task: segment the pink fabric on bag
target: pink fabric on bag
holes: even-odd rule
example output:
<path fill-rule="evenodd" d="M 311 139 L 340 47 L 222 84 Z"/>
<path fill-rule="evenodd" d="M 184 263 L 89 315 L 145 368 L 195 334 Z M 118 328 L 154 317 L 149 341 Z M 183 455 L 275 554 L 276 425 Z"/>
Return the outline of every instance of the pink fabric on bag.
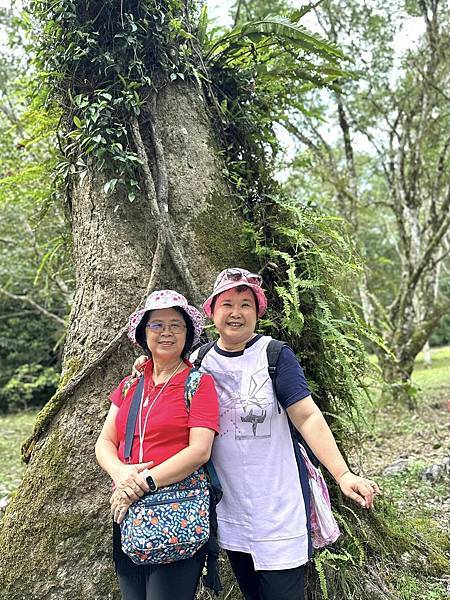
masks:
<path fill-rule="evenodd" d="M 340 534 L 339 527 L 332 513 L 330 499 L 328 489 L 321 471 L 313 465 L 303 445 L 299 443 L 299 445 L 305 464 L 307 470 L 310 489 L 310 508 L 311 530 L 312 544 L 315 549 L 321 548 L 327 545 L 334 543 Z"/>

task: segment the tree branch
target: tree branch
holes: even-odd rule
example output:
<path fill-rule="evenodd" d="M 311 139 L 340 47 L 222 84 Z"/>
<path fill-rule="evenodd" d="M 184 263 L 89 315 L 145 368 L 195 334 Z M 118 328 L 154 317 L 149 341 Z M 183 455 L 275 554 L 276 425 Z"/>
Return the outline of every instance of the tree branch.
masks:
<path fill-rule="evenodd" d="M 321 135 L 317 136 L 321 143 L 322 148 L 317 145 L 302 132 L 295 124 L 290 121 L 285 121 L 278 123 L 281 125 L 292 135 L 293 135 L 302 143 L 306 146 L 321 160 L 327 160 L 330 167 L 336 167 L 331 149 Z M 328 158 L 325 157 L 325 152 Z"/>
<path fill-rule="evenodd" d="M 36 311 L 50 319 L 55 321 L 59 324 L 65 326 L 66 324 L 65 320 L 53 313 L 52 313 L 27 296 L 20 296 L 12 293 L 8 291 L 3 288 L 0 288 L 0 293 L 9 298 L 13 300 L 27 304 L 31 306 Z"/>
<path fill-rule="evenodd" d="M 156 94 L 154 94 L 152 101 L 152 112 L 149 121 L 150 135 L 153 145 L 155 153 L 155 160 L 157 172 L 156 195 L 160 211 L 164 214 L 168 214 L 169 210 L 168 201 L 168 179 L 163 145 L 158 135 L 154 121 L 153 116 L 156 112 Z"/>
<path fill-rule="evenodd" d="M 425 251 L 419 263 L 408 279 L 408 281 L 403 291 L 397 298 L 390 308 L 390 313 L 392 317 L 396 314 L 402 314 L 403 312 L 406 300 L 409 296 L 413 294 L 423 272 L 430 264 L 433 253 L 450 227 L 450 215 L 447 210 L 447 216 L 442 220 L 439 228 L 429 242 Z M 450 204 L 450 187 L 446 204 Z"/>

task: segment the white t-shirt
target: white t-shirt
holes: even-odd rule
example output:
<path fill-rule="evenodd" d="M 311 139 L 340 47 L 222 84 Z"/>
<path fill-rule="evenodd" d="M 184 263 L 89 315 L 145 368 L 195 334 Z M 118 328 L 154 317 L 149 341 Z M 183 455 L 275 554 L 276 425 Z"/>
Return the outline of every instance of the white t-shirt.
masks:
<path fill-rule="evenodd" d="M 305 510 L 298 470 L 287 418 L 284 410 L 278 405 L 268 371 L 266 348 L 272 337 L 261 336 L 240 354 L 225 352 L 215 346 L 205 355 L 200 368 L 214 377 L 219 399 L 219 433 L 213 445 L 212 458 L 223 489 L 223 497 L 217 508 L 219 545 L 225 549 L 251 553 L 256 570 L 277 570 L 293 568 L 306 563 L 308 559 L 308 539 Z"/>

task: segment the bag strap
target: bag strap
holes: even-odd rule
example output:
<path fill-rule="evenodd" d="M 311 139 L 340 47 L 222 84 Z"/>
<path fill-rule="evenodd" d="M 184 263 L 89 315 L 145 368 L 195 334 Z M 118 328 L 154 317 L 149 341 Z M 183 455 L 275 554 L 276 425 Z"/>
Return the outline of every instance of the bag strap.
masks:
<path fill-rule="evenodd" d="M 127 380 L 124 384 L 122 390 L 122 398 L 124 398 L 127 396 L 126 395 L 134 382 L 136 381 L 137 377 L 138 376 L 133 375 L 131 376 L 129 376 Z"/>
<path fill-rule="evenodd" d="M 280 340 L 273 339 L 269 343 L 266 349 L 268 364 L 268 372 L 273 384 L 274 392 L 276 397 L 275 385 L 274 385 L 277 372 L 277 363 L 283 347 L 288 345 L 287 343 Z M 315 467 L 319 467 L 320 462 L 310 448 L 293 424 L 288 415 L 287 414 L 291 436 L 293 441 L 301 444 L 304 448 L 308 456 L 308 457 Z"/>
<path fill-rule="evenodd" d="M 134 392 L 127 418 L 125 438 L 124 456 L 124 460 L 128 461 L 131 456 L 132 445 L 138 412 L 143 393 L 144 385 L 144 374 L 139 379 L 138 384 Z"/>
<path fill-rule="evenodd" d="M 211 350 L 215 343 L 214 341 L 207 343 L 203 345 L 198 349 L 198 353 L 196 359 L 195 359 L 193 364 L 194 368 L 198 370 L 200 367 L 205 355 Z"/>
<path fill-rule="evenodd" d="M 184 398 L 188 412 L 190 412 L 190 406 L 193 398 L 199 386 L 203 374 L 194 366 L 190 371 L 186 379 L 184 389 Z M 207 472 L 216 498 L 216 503 L 219 502 L 223 494 L 221 484 L 212 461 L 210 458 L 204 467 Z M 204 344 L 209 347 L 202 355 L 200 360 L 201 361 L 208 350 L 212 347 L 213 344 Z M 204 346 L 200 347 L 204 349 Z"/>
<path fill-rule="evenodd" d="M 269 375 L 273 383 L 274 383 L 276 377 L 277 369 L 277 363 L 281 352 L 283 347 L 288 345 L 287 343 L 280 340 L 272 339 L 267 346 L 266 350 L 268 363 L 268 369 Z"/>
<path fill-rule="evenodd" d="M 193 398 L 199 386 L 201 380 L 202 374 L 196 367 L 192 367 L 185 381 L 184 390 L 184 398 L 187 410 L 190 412 L 190 406 Z"/>

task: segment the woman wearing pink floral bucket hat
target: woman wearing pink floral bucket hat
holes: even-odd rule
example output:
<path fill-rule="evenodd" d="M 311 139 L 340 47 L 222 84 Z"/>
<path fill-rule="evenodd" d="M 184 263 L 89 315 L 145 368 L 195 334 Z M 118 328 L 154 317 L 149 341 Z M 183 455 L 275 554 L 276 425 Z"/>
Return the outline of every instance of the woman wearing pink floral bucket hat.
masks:
<path fill-rule="evenodd" d="M 200 347 L 191 357 L 194 367 L 214 377 L 219 394 L 220 434 L 214 441 L 212 456 L 223 490 L 223 499 L 217 508 L 219 545 L 226 551 L 245 600 L 302 600 L 304 596 L 304 570 L 314 547 L 321 547 L 335 541 L 340 533 L 331 511 L 328 494 L 321 473 L 311 462 L 313 455 L 325 466 L 338 483 L 343 493 L 363 507 L 372 508 L 374 494 L 380 491 L 374 482 L 353 474 L 348 467 L 320 410 L 312 399 L 302 368 L 294 352 L 288 345 L 256 332 L 257 319 L 265 313 L 268 304 L 260 276 L 242 268 L 224 269 L 217 277 L 212 292 L 203 305 L 205 315 L 212 319 L 219 335 L 218 340 Z"/>
<path fill-rule="evenodd" d="M 210 545 L 210 500 L 209 485 L 202 466 L 208 461 L 214 437 L 218 430 L 218 401 L 212 377 L 192 372 L 192 364 L 186 359 L 194 343 L 198 343 L 203 327 L 203 317 L 195 307 L 190 305 L 184 296 L 173 290 L 154 291 L 147 299 L 144 308 L 130 315 L 128 336 L 133 343 L 140 346 L 150 357 L 143 366 L 143 376 L 138 379 L 126 377 L 110 395 L 111 406 L 96 445 L 96 454 L 99 465 L 111 476 L 115 488 L 110 502 L 114 519 L 113 536 L 113 555 L 123 600 L 140 600 L 144 598 L 155 600 L 193 600 Z"/>
<path fill-rule="evenodd" d="M 153 292 L 147 299 L 144 308 L 132 313 L 129 318 L 129 324 L 128 337 L 134 344 L 143 347 L 147 352 L 148 349 L 145 338 L 145 328 L 148 315 L 150 311 L 171 308 L 177 310 L 183 318 L 187 328 L 186 347 L 183 351 L 183 357 L 187 356 L 193 346 L 197 345 L 204 327 L 204 318 L 198 309 L 189 304 L 184 296 L 172 290 L 161 290 Z"/>

